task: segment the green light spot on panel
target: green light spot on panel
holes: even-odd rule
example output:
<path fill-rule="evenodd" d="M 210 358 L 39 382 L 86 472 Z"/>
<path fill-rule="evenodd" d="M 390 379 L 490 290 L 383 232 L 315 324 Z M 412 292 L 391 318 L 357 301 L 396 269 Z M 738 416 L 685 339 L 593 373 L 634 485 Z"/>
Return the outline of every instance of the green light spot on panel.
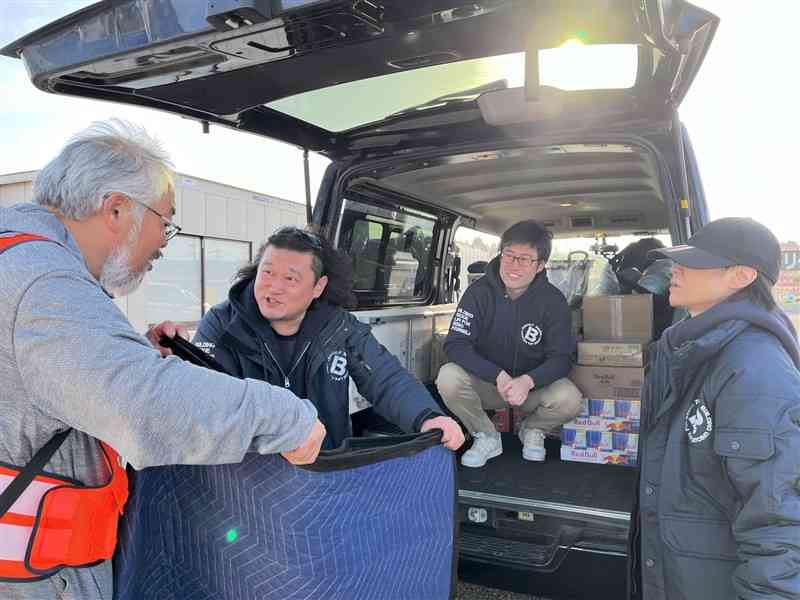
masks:
<path fill-rule="evenodd" d="M 230 529 L 226 534 L 226 538 L 227 542 L 231 543 L 235 542 L 238 536 L 238 532 L 234 529 Z"/>

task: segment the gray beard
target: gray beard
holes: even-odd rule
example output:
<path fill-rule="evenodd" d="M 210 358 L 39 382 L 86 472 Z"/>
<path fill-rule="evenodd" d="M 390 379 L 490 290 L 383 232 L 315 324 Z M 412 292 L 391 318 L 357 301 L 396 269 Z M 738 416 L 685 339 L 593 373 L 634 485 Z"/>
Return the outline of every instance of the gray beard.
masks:
<path fill-rule="evenodd" d="M 131 231 L 126 243 L 120 247 L 114 249 L 103 265 L 99 278 L 100 285 L 107 291 L 116 297 L 125 296 L 134 292 L 142 282 L 147 270 L 135 271 L 130 267 L 129 262 L 133 247 L 139 236 L 140 228 L 135 226 Z"/>

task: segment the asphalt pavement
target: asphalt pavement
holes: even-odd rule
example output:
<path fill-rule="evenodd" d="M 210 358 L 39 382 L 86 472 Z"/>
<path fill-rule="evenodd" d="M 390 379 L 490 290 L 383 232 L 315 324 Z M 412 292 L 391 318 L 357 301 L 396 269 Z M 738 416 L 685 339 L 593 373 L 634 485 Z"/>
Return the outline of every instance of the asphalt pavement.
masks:
<path fill-rule="evenodd" d="M 548 600 L 547 598 L 525 594 L 521 594 L 482 586 L 459 581 L 457 591 L 456 600 Z"/>

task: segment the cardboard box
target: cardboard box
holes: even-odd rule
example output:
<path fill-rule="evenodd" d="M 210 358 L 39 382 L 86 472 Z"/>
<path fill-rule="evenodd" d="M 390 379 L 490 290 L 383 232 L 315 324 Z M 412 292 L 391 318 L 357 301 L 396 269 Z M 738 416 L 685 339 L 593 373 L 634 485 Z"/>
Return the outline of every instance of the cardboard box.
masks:
<path fill-rule="evenodd" d="M 616 399 L 614 405 L 614 419 L 631 420 L 638 422 L 640 421 L 641 413 L 641 402 L 637 400 L 632 400 Z"/>
<path fill-rule="evenodd" d="M 562 427 L 561 436 L 562 446 L 567 446 L 575 448 L 592 448 L 604 451 L 613 451 L 613 433 L 608 431 L 597 431 L 567 427 L 566 425 Z"/>
<path fill-rule="evenodd" d="M 641 390 L 644 378 L 644 368 L 632 367 L 609 367 L 583 366 L 579 365 L 573 368 L 568 378 L 579 388 L 585 398 L 594 399 L 617 399 L 640 400 Z"/>
<path fill-rule="evenodd" d="M 586 366 L 644 367 L 646 361 L 647 345 L 642 343 L 620 342 L 590 342 L 584 341 L 578 343 L 578 364 Z"/>
<path fill-rule="evenodd" d="M 492 417 L 492 421 L 497 431 L 502 433 L 509 432 L 517 433 L 521 426 L 527 415 L 516 408 L 506 408 L 504 409 L 495 409 Z"/>
<path fill-rule="evenodd" d="M 617 452 L 628 455 L 636 455 L 638 451 L 638 445 L 639 435 L 634 433 L 591 430 L 565 425 L 562 429 L 561 436 L 562 446 L 584 449 L 588 448 L 608 452 Z"/>
<path fill-rule="evenodd" d="M 497 431 L 502 433 L 511 431 L 511 409 L 496 409 L 492 417 L 492 421 Z"/>
<path fill-rule="evenodd" d="M 645 343 L 651 341 L 653 336 L 653 304 L 652 295 L 645 294 L 635 295 L 597 296 L 585 297 L 582 304 L 583 316 L 583 336 L 586 341 L 621 341 Z"/>
<path fill-rule="evenodd" d="M 615 417 L 615 401 L 612 399 L 595 399 L 587 398 L 585 400 L 588 406 L 588 408 L 586 412 L 587 416 L 592 417 L 611 419 Z"/>
<path fill-rule="evenodd" d="M 577 417 L 594 417 L 610 419 L 622 419 L 639 420 L 641 413 L 641 405 L 639 400 L 609 399 L 595 399 L 583 398 L 581 410 Z"/>
<path fill-rule="evenodd" d="M 635 400 L 593 399 L 584 398 L 581 412 L 578 416 L 563 425 L 565 427 L 602 431 L 631 433 L 638 434 L 640 429 L 640 402 Z"/>
<path fill-rule="evenodd" d="M 628 455 L 636 456 L 638 453 L 638 446 L 639 436 L 638 434 L 622 432 L 612 432 L 612 451 L 619 452 Z"/>
<path fill-rule="evenodd" d="M 638 434 L 640 430 L 640 423 L 638 419 L 609 418 L 588 416 L 580 416 L 562 425 L 565 427 L 570 427 L 600 431 L 621 432 Z"/>
<path fill-rule="evenodd" d="M 636 456 L 628 455 L 612 451 L 602 451 L 591 448 L 576 448 L 562 445 L 560 451 L 561 459 L 565 461 L 569 461 L 600 464 L 609 464 L 632 467 L 636 465 L 637 460 Z"/>

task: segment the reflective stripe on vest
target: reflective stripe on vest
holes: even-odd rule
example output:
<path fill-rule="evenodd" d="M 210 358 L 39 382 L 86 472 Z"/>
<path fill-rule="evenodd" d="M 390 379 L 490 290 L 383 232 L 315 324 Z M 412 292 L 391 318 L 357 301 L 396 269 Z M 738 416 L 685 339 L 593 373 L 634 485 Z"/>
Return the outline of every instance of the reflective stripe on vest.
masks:
<path fill-rule="evenodd" d="M 0 238 L 0 253 L 23 242 L 36 241 L 50 241 L 47 238 L 33 234 L 17 234 Z"/>
<path fill-rule="evenodd" d="M 107 484 L 97 487 L 87 487 L 75 481 L 54 475 L 38 474 L 0 519 L 0 581 L 31 581 L 47 578 L 65 567 L 82 567 L 95 565 L 112 557 L 116 545 L 118 517 L 123 511 L 128 495 L 127 475 L 117 452 L 102 441 L 101 448 L 111 476 Z M 0 253 L 24 242 L 51 240 L 34 234 L 16 234 L 0 238 Z M 5 491 L 24 466 L 0 465 L 0 494 Z"/>
<path fill-rule="evenodd" d="M 57 486 L 66 484 L 68 480 L 61 480 L 40 475 L 35 478 L 4 516 L 0 520 L 0 579 L 12 578 L 17 579 L 39 578 L 40 575 L 32 574 L 25 568 L 24 560 L 31 534 L 42 496 L 49 490 Z M 6 489 L 18 472 L 6 467 L 0 466 L 0 494 Z"/>

